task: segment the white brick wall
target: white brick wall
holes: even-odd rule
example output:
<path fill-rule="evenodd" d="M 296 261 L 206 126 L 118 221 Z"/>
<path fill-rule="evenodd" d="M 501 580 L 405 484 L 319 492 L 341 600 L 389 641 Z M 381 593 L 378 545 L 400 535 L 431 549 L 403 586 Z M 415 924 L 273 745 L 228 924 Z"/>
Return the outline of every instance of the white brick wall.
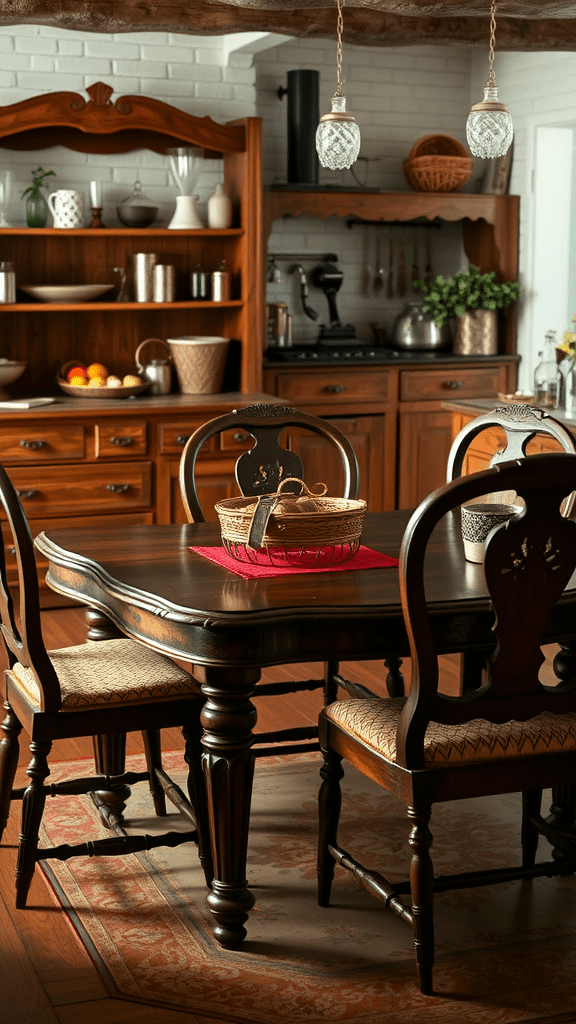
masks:
<path fill-rule="evenodd" d="M 251 54 L 232 54 L 227 67 L 223 67 L 224 51 L 222 38 L 175 35 L 168 33 L 130 33 L 114 35 L 62 30 L 51 26 L 0 26 L 0 104 L 11 104 L 45 91 L 69 90 L 81 92 L 100 79 L 116 89 L 112 100 L 125 93 L 151 95 L 200 117 L 208 115 L 220 123 L 255 113 L 254 71 Z M 31 170 L 39 165 L 54 170 L 57 176 L 50 180 L 53 188 L 78 188 L 89 198 L 89 181 L 97 177 L 102 181 L 105 223 L 116 224 L 115 208 L 131 191 L 136 177 L 140 180 L 147 195 L 160 207 L 160 217 L 167 221 L 173 212 L 175 188 L 170 182 L 166 159 L 149 151 L 114 156 L 84 155 L 57 146 L 43 151 L 19 153 L 0 149 L 0 167 L 10 166 L 17 180 L 7 220 L 13 224 L 23 224 L 25 220 L 24 204 L 19 195 L 31 182 Z M 220 175 L 220 164 L 211 161 L 209 170 L 199 179 L 200 213 L 205 214 L 205 203 Z"/>

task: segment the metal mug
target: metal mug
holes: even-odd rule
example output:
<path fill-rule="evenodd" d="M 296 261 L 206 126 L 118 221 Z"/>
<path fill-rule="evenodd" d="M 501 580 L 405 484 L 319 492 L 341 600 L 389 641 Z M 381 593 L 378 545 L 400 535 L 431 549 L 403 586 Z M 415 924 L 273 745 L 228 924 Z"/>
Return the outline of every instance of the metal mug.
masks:
<path fill-rule="evenodd" d="M 47 202 L 54 219 L 54 228 L 71 229 L 82 226 L 84 198 L 82 193 L 73 190 L 61 189 L 49 195 Z"/>
<path fill-rule="evenodd" d="M 164 340 L 155 338 L 149 338 L 140 343 L 136 351 L 135 358 L 138 373 L 142 381 L 150 384 L 150 393 L 163 395 L 169 393 L 171 389 L 172 379 L 170 360 L 170 348 Z M 144 346 L 152 342 L 162 345 L 168 353 L 169 359 L 153 359 L 147 364 L 140 363 L 140 354 Z"/>

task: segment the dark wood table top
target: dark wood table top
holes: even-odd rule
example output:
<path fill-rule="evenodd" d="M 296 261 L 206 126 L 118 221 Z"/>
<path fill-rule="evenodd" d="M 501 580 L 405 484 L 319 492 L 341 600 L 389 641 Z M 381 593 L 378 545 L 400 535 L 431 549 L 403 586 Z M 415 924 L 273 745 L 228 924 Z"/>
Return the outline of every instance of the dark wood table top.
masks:
<path fill-rule="evenodd" d="M 128 634 L 147 641 L 172 656 L 185 657 L 193 645 L 195 662 L 225 665 L 269 665 L 326 658 L 371 660 L 409 652 L 401 614 L 397 567 L 320 573 L 245 580 L 189 550 L 191 545 L 212 546 L 220 544 L 218 524 L 163 525 L 110 526 L 105 529 L 70 528 L 44 531 L 35 542 L 50 562 L 47 580 L 55 590 L 75 597 L 103 611 Z M 427 562 L 427 595 L 439 650 L 452 651 L 491 646 L 491 618 L 481 566 L 464 560 L 458 515 L 450 515 L 439 526 L 430 544 Z M 367 514 L 362 543 L 377 550 L 397 557 L 410 511 Z M 568 592 L 560 605 L 551 631 L 555 638 L 570 634 L 569 615 L 572 599 Z"/>

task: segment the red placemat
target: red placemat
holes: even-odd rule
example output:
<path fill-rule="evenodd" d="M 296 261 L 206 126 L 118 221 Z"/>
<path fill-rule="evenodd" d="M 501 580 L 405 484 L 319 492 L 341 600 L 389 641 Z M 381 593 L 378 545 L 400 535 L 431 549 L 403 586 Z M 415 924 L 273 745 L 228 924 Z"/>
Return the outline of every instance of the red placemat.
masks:
<path fill-rule="evenodd" d="M 355 555 L 347 561 L 339 564 L 315 568 L 281 567 L 240 562 L 229 555 L 223 547 L 197 547 L 191 546 L 190 550 L 224 567 L 235 574 L 245 579 L 287 576 L 287 575 L 331 572 L 398 566 L 398 559 L 379 552 L 362 545 Z"/>

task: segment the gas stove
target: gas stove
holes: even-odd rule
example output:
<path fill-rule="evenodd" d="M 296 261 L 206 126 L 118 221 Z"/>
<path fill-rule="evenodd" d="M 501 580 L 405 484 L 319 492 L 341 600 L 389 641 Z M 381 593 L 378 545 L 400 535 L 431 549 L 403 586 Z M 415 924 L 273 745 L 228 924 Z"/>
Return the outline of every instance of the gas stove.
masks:
<path fill-rule="evenodd" d="M 324 346 L 316 344 L 289 347 L 269 348 L 265 354 L 265 360 L 269 363 L 326 365 L 339 364 L 376 364 L 399 360 L 406 354 L 393 349 L 380 346 L 364 346 L 357 344 Z"/>

